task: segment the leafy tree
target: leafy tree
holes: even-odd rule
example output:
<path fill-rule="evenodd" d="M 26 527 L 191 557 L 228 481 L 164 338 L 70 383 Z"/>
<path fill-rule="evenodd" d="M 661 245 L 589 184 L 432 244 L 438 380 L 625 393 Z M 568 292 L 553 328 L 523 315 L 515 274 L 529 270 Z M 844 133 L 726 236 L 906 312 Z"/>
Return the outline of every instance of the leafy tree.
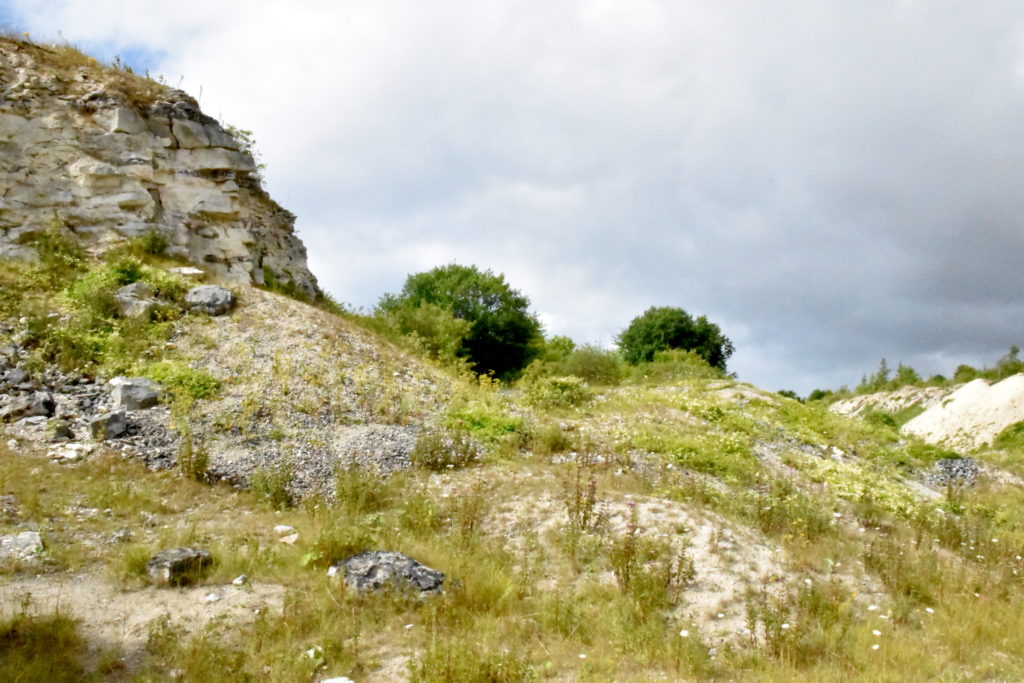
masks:
<path fill-rule="evenodd" d="M 616 340 L 625 360 L 632 364 L 652 361 L 657 352 L 674 349 L 694 351 L 711 366 L 724 371 L 728 359 L 734 351 L 733 343 L 721 332 L 719 327 L 704 316 L 695 319 L 679 307 L 651 307 L 641 315 L 633 319 L 629 326 L 619 334 Z"/>
<path fill-rule="evenodd" d="M 457 354 L 467 359 L 478 374 L 492 372 L 499 377 L 507 377 L 518 372 L 537 354 L 542 340 L 540 323 L 530 311 L 528 298 L 507 284 L 503 275 L 453 263 L 408 277 L 401 292 L 397 295 L 387 294 L 380 300 L 379 311 L 386 315 L 399 317 L 400 328 L 409 308 L 434 307 L 448 312 L 456 319 L 469 323 L 469 328 L 461 337 Z M 419 330 L 401 329 L 406 333 L 414 331 L 422 334 L 422 325 Z"/>

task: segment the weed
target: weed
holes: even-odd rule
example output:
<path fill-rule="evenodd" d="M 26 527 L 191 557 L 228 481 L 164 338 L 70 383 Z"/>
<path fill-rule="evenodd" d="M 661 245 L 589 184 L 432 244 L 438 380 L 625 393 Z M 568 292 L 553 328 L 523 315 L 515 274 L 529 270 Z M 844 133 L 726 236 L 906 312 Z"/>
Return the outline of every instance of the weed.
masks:
<path fill-rule="evenodd" d="M 409 456 L 413 465 L 435 471 L 441 471 L 464 467 L 479 461 L 481 449 L 471 438 L 465 430 L 456 428 L 424 428 L 418 433 L 415 445 Z"/>
<path fill-rule="evenodd" d="M 0 680 L 15 681 L 78 681 L 91 679 L 82 663 L 87 653 L 86 643 L 79 633 L 77 622 L 68 616 L 59 613 L 43 616 L 31 616 L 24 610 L 11 618 L 0 621 Z"/>
<path fill-rule="evenodd" d="M 274 466 L 257 469 L 252 475 L 250 481 L 250 488 L 262 497 L 275 509 L 280 509 L 291 506 L 294 502 L 289 489 L 293 479 L 293 472 L 290 464 L 280 463 Z"/>

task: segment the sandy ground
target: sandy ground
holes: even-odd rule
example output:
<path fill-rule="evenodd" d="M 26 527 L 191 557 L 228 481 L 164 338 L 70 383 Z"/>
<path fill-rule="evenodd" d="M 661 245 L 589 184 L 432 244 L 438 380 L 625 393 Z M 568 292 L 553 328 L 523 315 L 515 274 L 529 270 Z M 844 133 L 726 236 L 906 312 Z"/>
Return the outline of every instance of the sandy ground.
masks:
<path fill-rule="evenodd" d="M 40 574 L 33 576 L 4 577 L 0 586 L 0 615 L 8 617 L 23 610 L 30 614 L 62 613 L 80 620 L 80 630 L 94 651 L 115 649 L 123 652 L 129 666 L 139 656 L 145 646 L 151 623 L 166 614 L 172 625 L 194 634 L 215 621 L 225 620 L 234 625 L 252 620 L 259 611 L 280 611 L 285 590 L 283 586 L 271 584 L 232 585 L 161 589 L 151 587 L 127 591 L 96 574 Z"/>

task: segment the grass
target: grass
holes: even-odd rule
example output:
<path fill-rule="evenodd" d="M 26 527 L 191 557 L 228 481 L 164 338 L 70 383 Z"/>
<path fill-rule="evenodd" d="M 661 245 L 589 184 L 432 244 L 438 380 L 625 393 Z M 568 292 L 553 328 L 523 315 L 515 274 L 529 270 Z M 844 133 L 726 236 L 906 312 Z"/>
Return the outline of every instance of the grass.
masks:
<path fill-rule="evenodd" d="M 185 445 L 176 471 L 152 472 L 104 448 L 86 461 L 58 464 L 32 449 L 0 447 L 0 495 L 14 496 L 18 518 L 0 518 L 0 534 L 38 528 L 48 545 L 42 565 L 0 567 L 11 582 L 33 575 L 93 575 L 145 601 L 144 563 L 157 550 L 190 544 L 210 549 L 216 560 L 199 589 L 222 592 L 242 573 L 254 584 L 280 586 L 281 600 L 246 620 L 216 620 L 203 627 L 172 618 L 155 618 L 129 672 L 114 665 L 126 652 L 95 654 L 87 623 L 68 613 L 11 612 L 0 623 L 0 667 L 9 659 L 34 677 L 159 679 L 173 669 L 185 680 L 307 680 L 332 676 L 409 678 L 413 680 L 872 680 L 1018 678 L 1023 675 L 1024 498 L 1014 485 L 992 478 L 952 495 L 925 496 L 911 482 L 949 452 L 899 436 L 899 415 L 846 420 L 820 406 L 760 392 L 678 356 L 613 386 L 588 387 L 556 377 L 536 379 L 537 391 L 451 374 L 445 403 L 411 398 L 394 377 L 409 359 L 383 342 L 373 362 L 334 364 L 330 373 L 313 372 L 285 349 L 233 348 L 224 375 L 162 350 L 169 330 L 211 352 L 221 343 L 212 325 L 191 317 L 126 322 L 110 315 L 103 298 L 124 280 L 144 278 L 173 298 L 176 285 L 141 251 L 93 262 L 58 235 L 49 236 L 50 262 L 36 269 L 0 263 L 0 304 L 6 317 L 25 312 L 36 364 L 61 363 L 104 371 L 126 366 L 133 353 L 145 355 L 138 369 L 169 387 Z M 236 431 L 258 447 L 292 445 L 313 418 L 434 426 L 422 430 L 411 470 L 384 477 L 358 467 L 339 468 L 331 495 L 299 500 L 287 465 L 257 471 L 247 491 L 207 482 L 206 472 L 217 438 Z M 447 574 L 444 594 L 423 601 L 396 594 L 360 596 L 326 575 L 327 568 L 367 548 L 401 551 Z M 979 455 L 1013 472 L 1021 466 L 1020 429 L 1014 427 Z M 238 401 L 191 434 L 201 412 L 233 391 Z M 342 352 L 354 343 L 325 325 L 315 341 Z M 298 540 L 284 544 L 272 529 L 281 523 L 296 528 Z M 55 307 L 72 322 L 63 332 L 45 321 Z M 40 652 L 59 650 L 57 674 L 31 667 L 51 665 Z M 125 527 L 134 533 L 126 544 L 108 541 Z M 244 307 L 236 313 L 239 329 L 252 324 Z M 266 385 L 247 383 L 252 374 L 265 375 Z"/>

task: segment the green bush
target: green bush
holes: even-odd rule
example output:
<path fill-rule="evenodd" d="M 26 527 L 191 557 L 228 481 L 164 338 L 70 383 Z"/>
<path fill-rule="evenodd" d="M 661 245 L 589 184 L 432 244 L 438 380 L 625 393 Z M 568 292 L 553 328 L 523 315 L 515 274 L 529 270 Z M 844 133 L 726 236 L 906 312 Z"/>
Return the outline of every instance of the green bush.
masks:
<path fill-rule="evenodd" d="M 725 376 L 722 371 L 709 365 L 700 355 L 693 351 L 671 350 L 656 353 L 652 361 L 648 363 L 642 363 L 633 367 L 630 374 L 636 380 L 658 383 L 669 382 L 688 379 L 717 379 Z"/>
<path fill-rule="evenodd" d="M 450 310 L 431 303 L 416 305 L 406 302 L 391 307 L 384 317 L 401 334 L 409 335 L 426 355 L 444 362 L 455 362 L 463 351 L 463 343 L 472 327 L 472 323 L 455 317 Z"/>
<path fill-rule="evenodd" d="M 585 381 L 579 377 L 569 376 L 562 377 L 542 377 L 526 384 L 524 391 L 524 400 L 531 405 L 544 408 L 563 408 L 581 405 L 591 400 L 593 396 Z"/>
<path fill-rule="evenodd" d="M 604 386 L 612 386 L 617 384 L 622 380 L 623 370 L 619 355 L 615 352 L 592 345 L 585 345 L 572 351 L 559 365 L 559 374 L 576 376 L 593 385 Z"/>
<path fill-rule="evenodd" d="M 194 369 L 182 362 L 169 360 L 152 364 L 144 370 L 143 375 L 161 384 L 167 391 L 178 397 L 198 400 L 211 398 L 219 394 L 221 382 L 205 371 Z"/>

